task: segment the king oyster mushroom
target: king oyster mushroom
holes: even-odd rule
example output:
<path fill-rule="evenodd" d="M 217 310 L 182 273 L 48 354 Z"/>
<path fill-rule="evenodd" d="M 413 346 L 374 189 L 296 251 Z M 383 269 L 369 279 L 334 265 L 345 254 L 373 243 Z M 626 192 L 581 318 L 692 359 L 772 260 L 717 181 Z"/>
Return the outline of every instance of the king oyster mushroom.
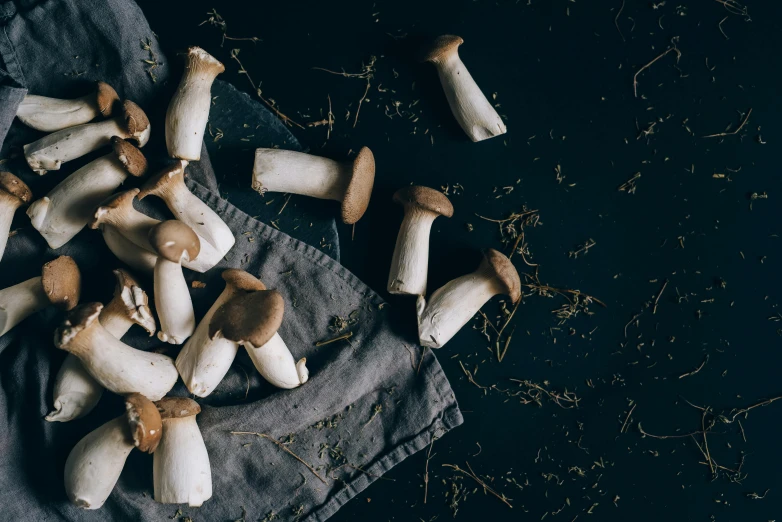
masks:
<path fill-rule="evenodd" d="M 79 269 L 73 259 L 67 256 L 62 256 L 43 265 L 41 276 L 32 278 L 16 285 L 0 290 L 0 337 L 6 333 L 23 320 L 51 304 L 66 311 L 72 309 L 78 304 L 81 290 L 81 277 Z"/>
<path fill-rule="evenodd" d="M 110 140 L 114 135 L 126 139 L 133 139 L 141 148 L 147 143 L 150 133 L 150 125 L 145 113 L 139 106 L 128 100 L 124 100 L 121 113 L 107 120 L 79 125 L 54 132 L 34 142 L 24 146 L 24 154 L 30 168 L 38 174 L 43 175 L 52 170 L 59 170 L 62 164 L 87 154 L 109 144 Z"/>
<path fill-rule="evenodd" d="M 18 107 L 16 115 L 25 125 L 43 132 L 52 132 L 78 125 L 88 123 L 99 116 L 110 117 L 115 104 L 119 101 L 119 97 L 114 89 L 105 82 L 98 81 L 94 92 L 76 99 L 60 99 L 36 95 L 26 95 Z"/>
<path fill-rule="evenodd" d="M 50 247 L 54 249 L 61 247 L 69 241 L 90 222 L 94 214 L 94 209 L 109 196 L 126 180 L 128 176 L 141 177 L 147 172 L 147 162 L 142 152 L 128 141 L 114 135 L 111 139 L 113 149 L 112 153 L 94 160 L 72 174 L 60 183 L 43 198 L 32 203 L 27 211 L 33 225 L 46 240 Z"/>
<path fill-rule="evenodd" d="M 29 203 L 32 198 L 32 193 L 29 188 L 23 181 L 13 174 L 6 172 L 0 172 L 0 259 L 2 259 L 8 240 L 14 215 L 17 209 L 21 206 Z"/>
<path fill-rule="evenodd" d="M 141 394 L 134 393 L 126 396 L 126 412 L 93 431 L 79 441 L 69 454 L 65 464 L 65 487 L 68 498 L 76 506 L 91 510 L 100 508 L 104 504 L 114 487 L 121 473 L 128 455 L 134 447 L 144 452 L 153 453 L 157 448 L 162 436 L 162 422 L 157 407 Z"/>

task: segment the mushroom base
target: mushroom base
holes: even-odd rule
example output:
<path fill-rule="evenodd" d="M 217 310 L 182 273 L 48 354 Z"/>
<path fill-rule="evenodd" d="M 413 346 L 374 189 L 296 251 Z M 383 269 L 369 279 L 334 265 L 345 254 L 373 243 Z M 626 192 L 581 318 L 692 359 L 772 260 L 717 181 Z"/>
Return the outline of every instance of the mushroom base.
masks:
<path fill-rule="evenodd" d="M 195 317 L 190 293 L 180 265 L 158 256 L 154 271 L 154 281 L 155 303 L 160 322 L 160 330 L 157 335 L 160 340 L 172 344 L 182 344 L 192 335 L 195 329 Z"/>
<path fill-rule="evenodd" d="M 305 365 L 306 359 L 301 359 L 297 364 L 291 353 L 279 334 L 276 334 L 265 344 L 257 349 L 248 344 L 245 347 L 255 367 L 264 379 L 276 387 L 284 389 L 293 389 L 305 383 L 308 379 L 309 374 Z"/>
<path fill-rule="evenodd" d="M 44 419 L 50 422 L 67 422 L 87 415 L 98 403 L 103 393 L 103 388 L 87 371 L 77 357 L 68 353 L 57 375 L 54 386 L 54 409 Z"/>
<path fill-rule="evenodd" d="M 211 470 L 208 454 L 194 415 L 190 417 L 163 419 L 163 434 L 160 442 L 153 455 L 154 500 L 161 503 L 179 504 L 186 503 L 192 507 L 199 507 L 212 496 Z"/>
<path fill-rule="evenodd" d="M 41 277 L 36 277 L 0 291 L 0 337 L 6 333 L 29 316 L 47 306 L 49 301 L 42 287 Z"/>

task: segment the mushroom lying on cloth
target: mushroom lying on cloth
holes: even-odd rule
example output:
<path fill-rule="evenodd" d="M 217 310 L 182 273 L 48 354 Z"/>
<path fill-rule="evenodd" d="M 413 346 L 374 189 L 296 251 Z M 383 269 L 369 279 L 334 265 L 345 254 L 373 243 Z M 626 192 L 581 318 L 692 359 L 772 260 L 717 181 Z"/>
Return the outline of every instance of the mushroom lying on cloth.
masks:
<path fill-rule="evenodd" d="M 418 297 L 417 305 L 419 338 L 421 345 L 436 348 L 442 347 L 468 322 L 489 299 L 496 295 L 508 295 L 514 304 L 521 298 L 521 285 L 517 270 L 506 256 L 492 248 L 484 252 L 484 257 L 476 271 L 450 281 L 433 293 L 427 303 L 423 296 Z"/>
<path fill-rule="evenodd" d="M 30 168 L 38 174 L 43 175 L 52 170 L 59 170 L 62 164 L 87 154 L 109 144 L 110 140 L 113 136 L 134 140 L 141 148 L 146 144 L 150 135 L 150 124 L 144 111 L 137 105 L 129 100 L 124 100 L 121 113 L 109 119 L 100 122 L 90 123 L 68 128 L 55 132 L 24 146 L 24 154 Z"/>
<path fill-rule="evenodd" d="M 363 146 L 352 163 L 340 163 L 330 159 L 288 150 L 260 148 L 256 150 L 253 177 L 252 188 L 260 193 L 271 192 L 292 193 L 341 202 L 341 218 L 344 223 L 353 224 L 363 216 L 369 204 L 375 176 L 375 159 L 369 148 Z"/>
<path fill-rule="evenodd" d="M 105 117 L 111 116 L 115 103 L 119 101 L 117 93 L 111 86 L 104 82 L 97 82 L 94 92 L 79 98 L 66 100 L 36 95 L 26 95 L 18 107 L 16 115 L 24 124 L 39 131 L 52 132 L 89 122 L 101 115 Z"/>
<path fill-rule="evenodd" d="M 212 482 L 209 458 L 201 433 L 196 421 L 196 415 L 201 411 L 199 405 L 190 398 L 166 397 L 156 403 L 162 420 L 163 432 L 159 445 L 153 456 L 153 470 L 154 498 L 158 503 L 179 504 L 186 503 L 192 507 L 199 507 L 212 496 Z"/>
<path fill-rule="evenodd" d="M 477 142 L 507 133 L 506 126 L 494 108 L 482 92 L 459 57 L 458 48 L 463 42 L 462 37 L 451 35 L 444 35 L 437 38 L 423 59 L 433 63 L 437 69 L 440 80 L 452 112 L 459 124 L 473 142 Z"/>
<path fill-rule="evenodd" d="M 123 394 L 137 392 L 152 400 L 161 399 L 177 382 L 178 374 L 171 358 L 164 355 L 135 349 L 123 343 L 111 334 L 98 320 L 103 307 L 100 303 L 89 303 L 79 306 L 71 311 L 66 320 L 55 332 L 54 342 L 57 347 L 76 355 L 93 378 L 105 388 L 117 394 Z"/>
<path fill-rule="evenodd" d="M 0 172 L 0 260 L 2 259 L 7 243 L 9 237 L 10 229 L 16 210 L 21 206 L 29 203 L 32 198 L 32 193 L 27 185 L 20 179 L 16 176 L 7 172 Z"/>
<path fill-rule="evenodd" d="M 103 388 L 89 373 L 77 357 L 69 353 L 66 357 L 56 377 L 54 387 L 54 410 L 44 418 L 51 422 L 65 422 L 85 416 L 96 406 L 103 392 Z M 148 298 L 145 292 L 128 272 L 120 269 L 114 271 L 116 283 L 113 299 L 100 311 L 99 320 L 106 330 L 117 339 L 121 339 L 134 324 L 141 326 L 152 336 L 156 330 L 156 323 L 148 306 Z"/>
<path fill-rule="evenodd" d="M 439 216 L 452 217 L 454 207 L 444 194 L 431 188 L 419 186 L 411 186 L 398 190 L 392 199 L 404 207 L 405 214 L 398 234 L 390 271 L 387 289 L 393 294 L 425 295 L 427 283 L 430 232 L 434 220 Z"/>
<path fill-rule="evenodd" d="M 222 338 L 244 346 L 257 370 L 266 381 L 279 388 L 293 389 L 307 382 L 309 374 L 306 365 L 306 358 L 295 361 L 289 349 L 277 332 L 282 322 L 284 311 L 284 298 L 276 290 L 263 290 L 236 296 L 225 303 L 215 312 L 209 324 L 209 339 Z"/>
<path fill-rule="evenodd" d="M 93 431 L 79 441 L 69 454 L 65 464 L 65 490 L 70 501 L 77 506 L 86 509 L 97 509 L 102 507 L 116 484 L 129 454 L 134 447 L 144 452 L 151 453 L 155 451 L 161 439 L 162 433 L 161 417 L 156 406 L 141 394 L 134 393 L 126 397 L 126 413 L 110 421 Z"/>
<path fill-rule="evenodd" d="M 209 336 L 209 325 L 216 311 L 232 297 L 266 289 L 262 282 L 247 272 L 236 269 L 228 269 L 221 274 L 226 283 L 226 287 L 201 320 L 192 336 L 188 339 L 176 359 L 176 366 L 188 390 L 196 396 L 203 397 L 209 396 L 228 371 L 237 353 L 239 344 L 217 335 L 213 340 Z"/>
<path fill-rule="evenodd" d="M 81 291 L 81 275 L 78 267 L 72 258 L 65 256 L 61 256 L 43 265 L 42 270 L 42 275 L 28 280 L 0 291 L 0 337 L 6 333 L 20 322 L 51 304 L 67 311 L 73 309 L 78 303 Z"/>
<path fill-rule="evenodd" d="M 54 249 L 61 247 L 69 241 L 90 222 L 97 206 L 108 197 L 127 179 L 128 175 L 141 178 L 147 171 L 147 161 L 139 149 L 124 139 L 115 136 L 110 139 L 113 149 L 112 153 L 94 160 L 72 174 L 60 183 L 43 198 L 32 203 L 27 211 L 33 225 L 46 240 L 50 247 Z"/>

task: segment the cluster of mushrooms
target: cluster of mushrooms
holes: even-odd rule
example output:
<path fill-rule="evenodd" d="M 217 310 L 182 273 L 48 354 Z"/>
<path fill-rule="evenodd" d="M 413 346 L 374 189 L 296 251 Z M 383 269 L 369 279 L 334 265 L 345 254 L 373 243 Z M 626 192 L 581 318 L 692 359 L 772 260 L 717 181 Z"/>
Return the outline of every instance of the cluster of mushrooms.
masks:
<path fill-rule="evenodd" d="M 63 255 L 43 265 L 41 275 L 0 291 L 0 336 L 42 308 L 54 305 L 68 313 L 54 333 L 54 346 L 68 352 L 54 382 L 53 409 L 44 419 L 62 423 L 88 415 L 106 389 L 125 398 L 126 412 L 83 437 L 70 452 L 65 467 L 65 489 L 71 502 L 85 509 L 100 509 L 112 491 L 133 448 L 153 454 L 154 500 L 199 506 L 213 495 L 208 453 L 195 418 L 200 405 L 190 398 L 167 396 L 180 377 L 193 396 L 208 397 L 227 374 L 240 348 L 244 347 L 261 377 L 278 388 L 293 389 L 307 382 L 309 375 L 304 358 L 296 361 L 278 332 L 283 320 L 285 304 L 282 295 L 245 271 L 230 268 L 221 272 L 226 287 L 198 324 L 182 267 L 202 273 L 216 267 L 236 242 L 231 230 L 214 211 L 189 191 L 184 179 L 187 163 L 199 160 L 211 102 L 211 85 L 225 66 L 197 46 L 188 50 L 184 75 L 167 110 L 164 133 L 171 162 L 137 188 L 116 192 L 129 177 L 144 178 L 150 168 L 141 149 L 150 138 L 150 122 L 141 108 L 129 100 L 122 100 L 110 85 L 98 81 L 95 92 L 81 98 L 64 100 L 28 94 L 16 114 L 25 125 L 50 134 L 24 147 L 26 162 L 41 176 L 91 152 L 109 147 L 112 151 L 77 170 L 37 201 L 24 181 L 9 173 L 0 172 L 0 260 L 5 248 L 15 210 L 26 205 L 31 224 L 54 250 L 66 244 L 86 227 L 100 231 L 109 249 L 136 273 L 152 278 L 156 319 L 145 291 L 129 270 L 115 269 L 116 284 L 111 302 L 79 304 L 82 278 L 75 260 Z M 509 259 L 493 249 L 486 252 L 478 270 L 445 284 L 426 300 L 430 232 L 435 217 L 453 215 L 453 207 L 445 194 L 426 187 L 408 186 L 393 196 L 406 210 L 394 252 L 388 286 L 390 293 L 416 295 L 420 344 L 440 348 L 495 294 L 508 294 L 515 303 L 520 297 L 519 277 Z M 369 204 L 376 170 L 373 153 L 364 146 L 352 162 L 344 163 L 302 153 L 275 149 L 257 149 L 252 175 L 252 187 L 262 194 L 269 191 L 299 194 L 341 202 L 341 220 L 350 225 L 361 219 Z M 504 133 L 505 126 L 458 58 L 459 36 L 439 37 L 426 58 L 436 64 L 446 94 L 457 121 L 474 142 Z M 135 324 L 164 342 L 183 346 L 175 360 L 163 354 L 135 349 L 120 340 Z M 133 203 L 148 196 L 160 197 L 176 219 L 159 221 L 135 209 Z"/>

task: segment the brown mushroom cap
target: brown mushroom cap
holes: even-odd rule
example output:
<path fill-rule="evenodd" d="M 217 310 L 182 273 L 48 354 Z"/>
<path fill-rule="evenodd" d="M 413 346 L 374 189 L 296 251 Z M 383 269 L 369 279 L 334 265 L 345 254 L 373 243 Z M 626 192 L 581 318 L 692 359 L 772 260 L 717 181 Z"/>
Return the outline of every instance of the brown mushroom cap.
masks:
<path fill-rule="evenodd" d="M 464 42 L 461 37 L 453 35 L 442 35 L 437 37 L 427 49 L 423 56 L 423 61 L 436 62 L 449 55 L 457 51 L 458 47 Z"/>
<path fill-rule="evenodd" d="M 393 201 L 407 207 L 417 208 L 450 218 L 453 214 L 453 206 L 448 198 L 441 192 L 431 188 L 422 186 L 408 186 L 397 191 L 393 196 Z"/>
<path fill-rule="evenodd" d="M 123 166 L 129 174 L 135 177 L 140 177 L 146 174 L 148 168 L 148 164 L 146 159 L 142 152 L 130 142 L 114 135 L 111 140 L 113 151 L 118 160 Z"/>
<path fill-rule="evenodd" d="M 78 305 L 81 289 L 81 276 L 78 266 L 72 258 L 68 256 L 61 256 L 43 265 L 42 270 L 42 284 L 44 292 L 52 304 L 67 311 L 71 310 Z"/>
<path fill-rule="evenodd" d="M 508 257 L 494 249 L 489 249 L 484 252 L 484 258 L 481 263 L 479 270 L 497 278 L 498 282 L 503 286 L 503 294 L 508 295 L 514 304 L 521 298 L 521 285 L 519 276 L 517 270 Z"/>
<path fill-rule="evenodd" d="M 172 419 L 188 417 L 196 415 L 201 412 L 201 408 L 197 402 L 189 398 L 183 397 L 165 397 L 155 403 L 158 411 L 162 419 Z"/>
<path fill-rule="evenodd" d="M 170 191 L 175 185 L 184 184 L 184 171 L 187 161 L 183 160 L 177 160 L 176 162 L 163 168 L 163 169 L 149 179 L 143 186 L 138 195 L 138 199 L 142 200 L 149 195 L 154 195 L 160 197 Z"/>
<path fill-rule="evenodd" d="M 110 313 L 122 314 L 130 320 L 142 327 L 148 332 L 150 336 L 154 335 L 157 326 L 154 318 L 148 305 L 148 297 L 139 284 L 125 269 L 117 269 L 113 271 L 116 278 L 116 282 L 113 299 L 109 303 L 103 310 L 103 314 Z"/>
<path fill-rule="evenodd" d="M 102 203 L 95 211 L 93 218 L 89 224 L 90 229 L 97 229 L 101 224 L 118 225 L 121 221 L 118 216 L 133 209 L 133 200 L 139 192 L 139 189 L 135 188 L 130 190 L 113 195 Z"/>
<path fill-rule="evenodd" d="M 149 130 L 150 123 L 144 111 L 136 104 L 129 100 L 124 100 L 122 106 L 123 112 L 123 116 L 128 133 L 137 141 L 141 139 L 141 136 Z"/>
<path fill-rule="evenodd" d="M 359 152 L 353 163 L 352 170 L 352 176 L 343 199 L 341 209 L 341 215 L 342 219 L 345 224 L 354 224 L 362 217 L 368 207 L 371 196 L 375 175 L 375 162 L 373 154 L 370 149 L 366 147 L 362 147 Z"/>
<path fill-rule="evenodd" d="M 19 205 L 29 203 L 32 199 L 32 193 L 28 186 L 18 177 L 8 172 L 0 172 L 0 195 L 7 194 L 19 200 Z"/>
<path fill-rule="evenodd" d="M 104 306 L 96 302 L 79 305 L 71 311 L 70 311 L 65 321 L 55 330 L 54 339 L 54 344 L 58 348 L 70 351 L 71 345 L 84 332 L 89 330 L 99 323 L 99 315 Z"/>
<path fill-rule="evenodd" d="M 250 292 L 266 290 L 266 286 L 258 279 L 254 276 L 243 270 L 237 269 L 227 269 L 222 272 L 222 277 L 226 283 L 227 286 L 230 286 L 237 290 Z"/>
<path fill-rule="evenodd" d="M 96 86 L 96 101 L 98 109 L 104 117 L 108 117 L 112 114 L 115 104 L 119 101 L 119 97 L 115 89 L 105 82 L 99 81 Z"/>
<path fill-rule="evenodd" d="M 155 404 L 144 396 L 138 393 L 133 393 L 126 396 L 126 417 L 133 441 L 135 446 L 140 450 L 147 453 L 153 453 L 157 447 L 162 435 L 162 423 L 161 416 Z"/>
<path fill-rule="evenodd" d="M 257 348 L 262 346 L 270 340 L 280 327 L 284 313 L 284 300 L 281 294 L 275 290 L 265 290 L 240 295 L 232 298 L 220 307 L 213 316 L 209 325 L 209 336 L 212 340 L 219 332 L 224 338 L 237 343 L 247 343 Z"/>
<path fill-rule="evenodd" d="M 181 221 L 173 220 L 168 220 L 161 223 L 150 229 L 148 238 L 151 245 L 160 256 L 169 261 L 179 263 L 184 259 L 191 260 L 195 259 L 198 255 L 200 251 L 200 241 L 196 233 L 188 226 Z"/>

